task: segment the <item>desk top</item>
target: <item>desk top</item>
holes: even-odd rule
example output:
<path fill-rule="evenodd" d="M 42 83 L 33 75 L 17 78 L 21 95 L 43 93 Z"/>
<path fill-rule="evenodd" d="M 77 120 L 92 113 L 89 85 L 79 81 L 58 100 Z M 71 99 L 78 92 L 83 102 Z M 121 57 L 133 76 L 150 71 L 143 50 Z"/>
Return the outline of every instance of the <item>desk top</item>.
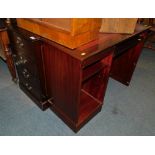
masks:
<path fill-rule="evenodd" d="M 129 35 L 130 34 L 117 34 L 99 33 L 98 35 L 98 39 L 97 39 L 79 47 L 75 49 L 70 49 L 61 45 L 58 44 L 52 41 L 48 41 L 47 39 L 42 39 L 48 42 L 50 44 L 62 50 L 73 57 L 82 61 L 87 58 L 100 52 L 114 46 L 123 41 L 135 36 L 149 29 L 150 27 L 151 26 L 146 26 L 138 24 L 137 23 L 134 33 Z"/>

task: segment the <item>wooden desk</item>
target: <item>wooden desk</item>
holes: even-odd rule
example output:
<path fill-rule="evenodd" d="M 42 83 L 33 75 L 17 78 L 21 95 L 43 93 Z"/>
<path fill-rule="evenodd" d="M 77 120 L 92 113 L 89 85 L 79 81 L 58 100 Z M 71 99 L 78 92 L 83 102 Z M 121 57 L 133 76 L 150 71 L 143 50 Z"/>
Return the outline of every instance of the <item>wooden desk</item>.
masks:
<path fill-rule="evenodd" d="M 149 27 L 145 27 L 141 25 L 137 25 L 135 33 L 131 35 L 111 34 L 106 34 L 98 33 L 98 39 L 75 49 L 70 49 L 51 41 L 17 27 L 9 30 L 10 38 L 15 59 L 19 78 L 19 84 L 23 91 L 27 93 L 31 98 L 35 99 L 36 103 L 44 110 L 49 107 L 69 126 L 76 132 L 97 113 L 101 110 L 108 81 L 110 76 L 115 79 L 129 86 L 129 84 L 144 43 Z M 34 65 L 34 73 L 32 70 Z"/>
<path fill-rule="evenodd" d="M 15 68 L 12 57 L 10 49 L 8 46 L 9 42 L 7 31 L 7 29 L 5 28 L 1 29 L 0 30 L 0 43 L 2 46 L 2 51 L 5 57 L 7 65 L 13 80 L 16 81 L 16 73 Z"/>

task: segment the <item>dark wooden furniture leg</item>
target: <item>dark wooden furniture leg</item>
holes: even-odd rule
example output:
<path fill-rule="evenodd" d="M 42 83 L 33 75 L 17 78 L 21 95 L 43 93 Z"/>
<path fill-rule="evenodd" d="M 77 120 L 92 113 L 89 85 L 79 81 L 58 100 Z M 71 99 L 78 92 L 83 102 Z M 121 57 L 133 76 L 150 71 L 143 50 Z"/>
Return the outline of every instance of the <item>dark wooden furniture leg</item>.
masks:
<path fill-rule="evenodd" d="M 0 33 L 0 42 L 2 43 L 2 47 L 4 54 L 6 58 L 6 62 L 9 70 L 12 77 L 12 80 L 16 82 L 17 80 L 16 76 L 16 72 L 12 56 L 11 51 L 11 50 L 8 45 L 9 45 L 9 41 L 8 37 L 7 32 L 6 30 L 2 31 Z"/>

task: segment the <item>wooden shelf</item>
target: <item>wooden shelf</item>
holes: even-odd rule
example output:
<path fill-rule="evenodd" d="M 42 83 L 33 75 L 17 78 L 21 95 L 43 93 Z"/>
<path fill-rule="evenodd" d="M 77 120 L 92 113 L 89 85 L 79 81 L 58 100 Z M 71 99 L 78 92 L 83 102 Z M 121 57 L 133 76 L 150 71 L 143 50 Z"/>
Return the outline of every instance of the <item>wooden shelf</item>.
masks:
<path fill-rule="evenodd" d="M 100 61 L 96 63 L 87 67 L 83 70 L 82 79 L 83 83 L 85 81 L 99 72 L 103 69 L 107 67 L 108 67 L 108 65 Z"/>
<path fill-rule="evenodd" d="M 81 97 L 79 113 L 79 119 L 78 124 L 80 124 L 88 119 L 90 115 L 91 116 L 95 111 L 96 113 L 96 110 L 103 104 L 98 100 L 96 99 L 90 94 L 84 90 L 82 88 L 81 93 Z"/>

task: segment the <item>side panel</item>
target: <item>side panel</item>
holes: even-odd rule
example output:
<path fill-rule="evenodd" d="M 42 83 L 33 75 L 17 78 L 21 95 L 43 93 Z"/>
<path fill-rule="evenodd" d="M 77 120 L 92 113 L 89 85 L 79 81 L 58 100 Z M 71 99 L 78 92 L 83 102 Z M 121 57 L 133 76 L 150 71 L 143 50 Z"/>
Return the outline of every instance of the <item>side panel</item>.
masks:
<path fill-rule="evenodd" d="M 79 101 L 80 89 L 80 78 L 81 80 L 80 71 L 80 65 L 79 61 L 70 56 L 56 48 L 55 47 L 45 43 L 43 46 L 43 57 L 45 68 L 45 73 L 47 84 L 47 90 L 48 94 L 52 99 L 53 105 L 67 117 L 74 122 L 78 121 L 77 120 L 77 106 Z"/>

